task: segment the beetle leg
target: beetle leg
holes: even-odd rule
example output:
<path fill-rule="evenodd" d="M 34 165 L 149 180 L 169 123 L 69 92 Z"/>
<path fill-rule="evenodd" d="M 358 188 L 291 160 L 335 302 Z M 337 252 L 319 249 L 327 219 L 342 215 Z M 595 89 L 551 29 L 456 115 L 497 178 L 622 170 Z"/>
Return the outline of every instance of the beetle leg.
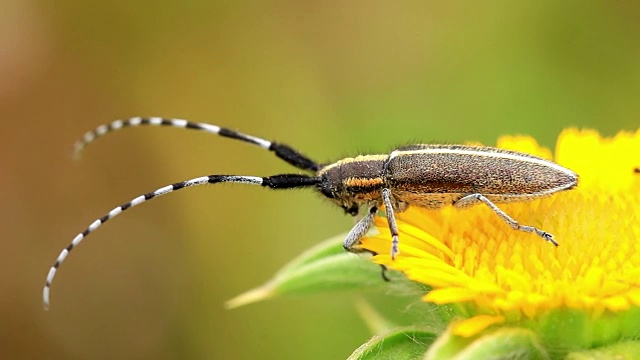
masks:
<path fill-rule="evenodd" d="M 357 222 L 356 224 L 349 232 L 343 243 L 344 249 L 350 252 L 357 252 L 357 249 L 354 249 L 354 247 L 360 240 L 369 230 L 373 223 L 374 217 L 378 210 L 377 206 L 372 206 L 369 210 L 367 215 Z"/>
<path fill-rule="evenodd" d="M 560 245 L 555 240 L 553 235 L 540 229 L 530 226 L 520 224 L 499 208 L 485 196 L 481 194 L 471 194 L 465 196 L 454 203 L 453 205 L 458 208 L 470 206 L 478 202 L 482 202 L 486 205 L 513 229 L 530 233 L 534 233 L 556 246 Z"/>
<path fill-rule="evenodd" d="M 368 232 L 372 225 L 374 217 L 377 212 L 378 208 L 377 206 L 372 206 L 369 210 L 368 214 L 363 218 L 351 229 L 346 238 L 343 244 L 344 249 L 350 252 L 359 252 L 359 249 L 354 248 L 354 245 L 359 242 L 362 237 Z M 381 275 L 384 281 L 391 281 L 387 275 L 387 267 L 381 264 Z M 378 253 L 372 252 L 374 251 L 365 250 L 375 256 Z"/>
<path fill-rule="evenodd" d="M 381 193 L 384 205 L 385 205 L 385 211 L 390 231 L 392 238 L 392 243 L 390 255 L 393 260 L 398 253 L 399 255 L 399 240 L 398 233 L 399 233 L 394 213 L 393 204 L 392 206 L 391 190 L 387 188 L 383 188 Z"/>

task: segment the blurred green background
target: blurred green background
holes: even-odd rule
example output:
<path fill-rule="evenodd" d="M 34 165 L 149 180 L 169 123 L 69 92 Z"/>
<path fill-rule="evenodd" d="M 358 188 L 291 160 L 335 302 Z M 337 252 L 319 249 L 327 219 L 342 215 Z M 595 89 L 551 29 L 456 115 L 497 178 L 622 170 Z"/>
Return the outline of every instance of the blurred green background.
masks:
<path fill-rule="evenodd" d="M 620 129 L 637 129 L 640 92 L 640 4 L 624 1 L 455 2 L 411 1 L 403 3 L 360 1 L 309 2 L 109 1 L 0 1 L 0 230 L 0 359 L 342 359 L 370 336 L 354 308 L 355 293 L 278 299 L 233 310 L 224 310 L 224 301 L 265 281 L 288 260 L 319 241 L 349 229 L 354 221 L 310 191 L 272 192 L 244 185 L 200 187 L 162 198 L 128 212 L 92 235 L 64 264 L 53 287 L 51 311 L 43 311 L 40 292 L 47 272 L 59 252 L 78 232 L 118 204 L 169 183 L 207 174 L 265 175 L 293 171 L 269 153 L 242 143 L 190 131 L 154 128 L 126 130 L 90 145 L 80 162 L 71 161 L 72 143 L 86 131 L 108 121 L 133 116 L 173 116 L 236 128 L 253 135 L 289 143 L 323 163 L 360 152 L 383 152 L 407 142 L 456 142 L 475 140 L 490 144 L 501 134 L 530 134 L 549 147 L 563 127 L 593 127 L 610 136 Z M 391 313 L 402 314 L 407 309 L 383 293 L 368 296 Z"/>

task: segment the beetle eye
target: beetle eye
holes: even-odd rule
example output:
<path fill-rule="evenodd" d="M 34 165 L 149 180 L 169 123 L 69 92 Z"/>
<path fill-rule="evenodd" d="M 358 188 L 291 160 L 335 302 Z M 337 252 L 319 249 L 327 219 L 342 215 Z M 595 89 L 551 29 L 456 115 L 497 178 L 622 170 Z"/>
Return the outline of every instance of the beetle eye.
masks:
<path fill-rule="evenodd" d="M 330 188 L 329 187 L 321 186 L 320 185 L 319 189 L 321 193 L 325 196 L 330 199 L 334 199 L 335 198 Z"/>

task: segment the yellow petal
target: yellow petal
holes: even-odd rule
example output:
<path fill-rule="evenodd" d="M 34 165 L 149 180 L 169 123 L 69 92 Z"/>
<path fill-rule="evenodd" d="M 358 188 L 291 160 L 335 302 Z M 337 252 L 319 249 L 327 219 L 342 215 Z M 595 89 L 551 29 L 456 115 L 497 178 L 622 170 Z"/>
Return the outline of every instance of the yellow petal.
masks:
<path fill-rule="evenodd" d="M 465 337 L 470 337 L 475 335 L 479 333 L 487 328 L 492 325 L 504 322 L 505 318 L 502 316 L 480 315 L 474 317 L 453 323 L 451 331 L 454 335 Z"/>

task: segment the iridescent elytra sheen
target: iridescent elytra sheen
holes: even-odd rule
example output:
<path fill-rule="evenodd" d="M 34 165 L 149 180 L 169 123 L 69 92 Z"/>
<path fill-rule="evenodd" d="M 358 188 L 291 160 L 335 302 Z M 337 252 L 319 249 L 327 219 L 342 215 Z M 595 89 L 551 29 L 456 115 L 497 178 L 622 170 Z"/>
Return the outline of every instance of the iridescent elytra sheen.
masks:
<path fill-rule="evenodd" d="M 488 147 L 455 145 L 430 145 L 420 144 L 401 147 L 387 154 L 363 155 L 343 159 L 331 164 L 321 165 L 289 146 L 211 124 L 191 122 L 187 120 L 155 117 L 147 118 L 135 117 L 102 125 L 87 133 L 75 145 L 76 155 L 97 138 L 123 128 L 143 126 L 163 126 L 201 131 L 255 145 L 272 152 L 278 157 L 293 166 L 310 174 L 279 174 L 265 177 L 236 175 L 208 175 L 174 183 L 137 197 L 113 209 L 76 235 L 68 246 L 63 249 L 48 273 L 43 291 L 44 304 L 48 307 L 51 284 L 62 262 L 87 236 L 108 221 L 125 211 L 154 198 L 189 187 L 209 184 L 234 183 L 257 185 L 272 189 L 313 188 L 355 217 L 363 206 L 367 212 L 349 232 L 343 244 L 345 250 L 356 251 L 356 246 L 372 226 L 374 217 L 383 206 L 388 221 L 392 239 L 390 255 L 393 259 L 399 251 L 398 229 L 394 213 L 403 211 L 410 206 L 436 209 L 446 205 L 462 208 L 483 202 L 513 229 L 534 233 L 557 246 L 558 244 L 550 233 L 534 227 L 520 224 L 494 204 L 529 200 L 572 188 L 577 185 L 578 177 L 574 172 L 551 161 L 524 153 Z"/>

